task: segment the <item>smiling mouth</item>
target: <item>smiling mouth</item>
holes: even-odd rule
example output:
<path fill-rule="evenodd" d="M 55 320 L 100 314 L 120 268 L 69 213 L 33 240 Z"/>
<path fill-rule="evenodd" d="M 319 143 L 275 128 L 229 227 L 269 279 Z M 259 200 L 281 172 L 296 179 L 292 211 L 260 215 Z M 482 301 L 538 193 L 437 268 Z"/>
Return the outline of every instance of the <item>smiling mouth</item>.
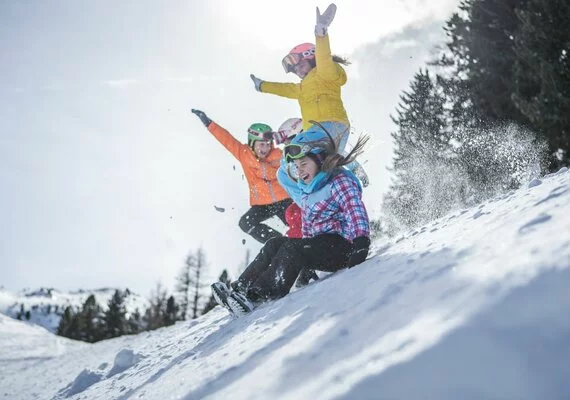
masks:
<path fill-rule="evenodd" d="M 309 178 L 309 174 L 304 174 L 306 175 L 301 176 L 301 178 L 305 183 Z"/>

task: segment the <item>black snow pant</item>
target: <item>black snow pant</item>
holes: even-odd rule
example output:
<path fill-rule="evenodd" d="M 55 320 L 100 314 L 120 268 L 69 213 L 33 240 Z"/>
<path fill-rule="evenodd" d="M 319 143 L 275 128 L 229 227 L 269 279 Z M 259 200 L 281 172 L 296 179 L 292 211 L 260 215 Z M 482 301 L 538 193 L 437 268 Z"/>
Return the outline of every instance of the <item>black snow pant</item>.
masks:
<path fill-rule="evenodd" d="M 271 217 L 276 216 L 282 220 L 286 225 L 285 211 L 292 202 L 292 199 L 286 199 L 267 205 L 253 205 L 240 219 L 239 226 L 243 231 L 251 236 L 256 240 L 263 244 L 267 242 L 269 239 L 277 237 L 282 237 L 281 233 L 262 223 Z"/>
<path fill-rule="evenodd" d="M 275 238 L 267 242 L 255 258 L 238 279 L 238 286 L 245 291 L 248 298 L 255 302 L 283 297 L 289 292 L 300 272 L 305 268 L 329 272 L 333 272 L 345 268 L 353 246 L 351 242 L 337 234 L 324 234 L 311 238 L 304 238 L 300 239 L 283 237 Z"/>

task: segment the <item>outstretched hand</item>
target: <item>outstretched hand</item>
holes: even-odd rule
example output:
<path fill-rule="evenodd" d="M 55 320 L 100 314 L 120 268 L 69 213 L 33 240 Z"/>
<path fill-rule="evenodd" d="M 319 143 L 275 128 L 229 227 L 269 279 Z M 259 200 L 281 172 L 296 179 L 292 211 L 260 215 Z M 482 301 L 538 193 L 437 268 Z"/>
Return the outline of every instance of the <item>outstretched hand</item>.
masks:
<path fill-rule="evenodd" d="M 258 78 L 253 74 L 250 74 L 250 78 L 251 78 L 255 86 L 256 91 L 261 92 L 261 85 L 264 81 Z"/>
<path fill-rule="evenodd" d="M 191 112 L 197 116 L 202 122 L 206 127 L 208 127 L 212 121 L 203 111 L 196 109 L 191 109 Z"/>
<path fill-rule="evenodd" d="M 323 14 L 320 14 L 319 6 L 316 9 L 316 18 L 315 35 L 321 37 L 326 36 L 328 28 L 332 22 L 335 16 L 337 8 L 335 4 L 331 3 L 327 8 Z"/>

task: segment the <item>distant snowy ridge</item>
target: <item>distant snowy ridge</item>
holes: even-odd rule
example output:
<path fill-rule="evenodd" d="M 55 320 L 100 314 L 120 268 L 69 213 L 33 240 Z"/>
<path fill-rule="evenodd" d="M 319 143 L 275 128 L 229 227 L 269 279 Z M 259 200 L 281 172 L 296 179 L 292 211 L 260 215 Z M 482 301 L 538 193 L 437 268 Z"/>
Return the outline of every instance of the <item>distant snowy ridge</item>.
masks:
<path fill-rule="evenodd" d="M 56 331 L 64 311 L 67 307 L 71 307 L 75 311 L 79 310 L 90 295 L 94 295 L 99 305 L 105 310 L 116 289 L 112 288 L 103 288 L 99 289 L 64 292 L 51 288 L 39 288 L 37 289 L 25 289 L 17 293 L 13 293 L 4 289 L 0 289 L 0 312 L 14 318 L 18 318 L 43 327 L 52 332 Z M 125 305 L 128 313 L 134 313 L 137 309 L 142 315 L 150 303 L 147 299 L 128 290 L 125 299 Z"/>

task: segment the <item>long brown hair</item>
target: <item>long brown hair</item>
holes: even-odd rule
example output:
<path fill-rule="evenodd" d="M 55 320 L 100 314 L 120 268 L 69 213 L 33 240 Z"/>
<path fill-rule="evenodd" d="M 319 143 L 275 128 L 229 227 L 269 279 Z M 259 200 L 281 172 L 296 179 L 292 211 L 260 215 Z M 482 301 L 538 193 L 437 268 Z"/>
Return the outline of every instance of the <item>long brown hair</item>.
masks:
<path fill-rule="evenodd" d="M 347 66 L 351 64 L 351 62 L 346 58 L 335 55 L 332 55 L 332 60 L 337 63 Z M 316 66 L 316 58 L 314 58 L 309 60 L 310 63 L 312 68 L 315 68 Z"/>
<path fill-rule="evenodd" d="M 351 64 L 351 62 L 346 58 L 335 55 L 332 55 L 332 58 L 334 62 L 347 66 Z"/>

